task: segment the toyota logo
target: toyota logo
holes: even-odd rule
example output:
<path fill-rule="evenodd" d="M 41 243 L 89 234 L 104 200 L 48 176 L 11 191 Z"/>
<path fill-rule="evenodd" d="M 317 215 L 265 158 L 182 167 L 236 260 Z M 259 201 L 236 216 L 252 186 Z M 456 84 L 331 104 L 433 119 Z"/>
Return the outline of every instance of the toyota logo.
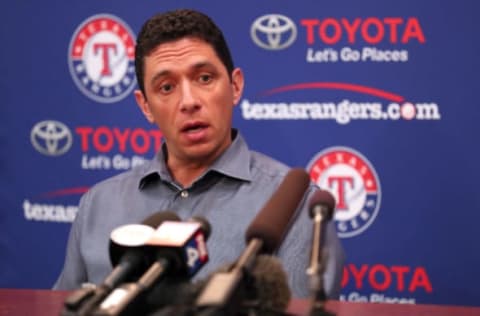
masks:
<path fill-rule="evenodd" d="M 72 144 L 72 135 L 68 127 L 64 124 L 60 122 L 51 120 L 47 120 L 38 123 L 32 128 L 30 137 L 33 147 L 42 154 L 50 156 L 58 156 L 67 152 L 70 148 Z"/>
<path fill-rule="evenodd" d="M 292 20 L 284 15 L 276 14 L 269 14 L 257 18 L 253 23 L 251 27 L 251 36 L 253 41 L 259 46 L 268 50 L 279 50 L 287 48 L 295 41 L 297 34 L 296 26 Z"/>

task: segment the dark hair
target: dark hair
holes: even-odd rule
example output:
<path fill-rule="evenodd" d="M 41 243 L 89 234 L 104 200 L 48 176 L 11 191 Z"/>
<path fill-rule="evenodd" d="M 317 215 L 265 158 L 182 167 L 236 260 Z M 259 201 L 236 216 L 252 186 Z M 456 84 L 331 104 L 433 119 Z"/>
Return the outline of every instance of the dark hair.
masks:
<path fill-rule="evenodd" d="M 186 9 L 180 9 L 155 15 L 145 22 L 140 31 L 137 38 L 135 52 L 135 68 L 137 80 L 140 89 L 145 97 L 144 78 L 144 59 L 160 44 L 177 40 L 182 38 L 189 37 L 199 38 L 212 46 L 219 58 L 225 66 L 230 77 L 234 67 L 232 58 L 227 44 L 221 31 L 215 23 L 206 15 L 197 11 Z"/>

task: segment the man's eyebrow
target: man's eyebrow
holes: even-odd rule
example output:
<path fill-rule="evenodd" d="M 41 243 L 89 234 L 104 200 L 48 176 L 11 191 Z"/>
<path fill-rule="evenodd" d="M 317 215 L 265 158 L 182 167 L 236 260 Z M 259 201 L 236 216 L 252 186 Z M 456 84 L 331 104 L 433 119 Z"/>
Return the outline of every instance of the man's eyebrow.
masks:
<path fill-rule="evenodd" d="M 162 77 L 168 76 L 171 72 L 172 71 L 166 70 L 162 70 L 154 75 L 150 81 L 150 82 L 152 85 Z"/>
<path fill-rule="evenodd" d="M 201 61 L 196 63 L 195 63 L 190 67 L 194 70 L 196 70 L 204 68 L 209 68 L 216 69 L 216 66 L 212 63 L 208 61 Z M 150 81 L 152 85 L 162 77 L 168 76 L 168 75 L 172 73 L 172 71 L 171 71 L 167 69 L 160 71 L 154 75 Z"/>
<path fill-rule="evenodd" d="M 216 68 L 213 63 L 212 63 L 208 61 L 204 61 L 196 63 L 193 66 L 194 69 L 204 68 L 207 67 Z"/>

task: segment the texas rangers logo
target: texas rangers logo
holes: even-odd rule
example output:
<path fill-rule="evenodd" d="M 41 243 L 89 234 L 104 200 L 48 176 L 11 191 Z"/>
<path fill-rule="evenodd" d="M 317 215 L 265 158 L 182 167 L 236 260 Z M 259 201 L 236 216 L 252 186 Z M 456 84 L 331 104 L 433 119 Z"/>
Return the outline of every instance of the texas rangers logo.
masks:
<path fill-rule="evenodd" d="M 343 238 L 352 237 L 361 233 L 371 225 L 378 213 L 380 207 L 381 193 L 379 179 L 374 169 L 368 160 L 358 152 L 350 148 L 344 147 L 330 147 L 316 155 L 309 163 L 308 168 L 312 180 L 322 188 L 328 190 L 335 196 L 336 200 L 335 220 L 337 227 L 338 235 Z"/>
<path fill-rule="evenodd" d="M 71 40 L 69 48 L 69 68 L 73 79 L 78 88 L 88 97 L 98 102 L 105 103 L 111 103 L 119 101 L 128 95 L 134 88 L 136 83 L 134 63 L 135 39 L 133 33 L 127 24 L 117 17 L 106 14 L 101 14 L 90 17 L 78 26 Z"/>

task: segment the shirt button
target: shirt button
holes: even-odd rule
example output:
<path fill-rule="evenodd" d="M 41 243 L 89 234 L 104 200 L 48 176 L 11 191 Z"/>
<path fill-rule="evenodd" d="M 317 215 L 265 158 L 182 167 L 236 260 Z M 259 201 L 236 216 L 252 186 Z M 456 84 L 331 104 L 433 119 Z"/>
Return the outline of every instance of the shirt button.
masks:
<path fill-rule="evenodd" d="M 181 190 L 181 197 L 183 198 L 187 198 L 189 194 L 187 190 L 183 190 L 182 192 Z"/>

